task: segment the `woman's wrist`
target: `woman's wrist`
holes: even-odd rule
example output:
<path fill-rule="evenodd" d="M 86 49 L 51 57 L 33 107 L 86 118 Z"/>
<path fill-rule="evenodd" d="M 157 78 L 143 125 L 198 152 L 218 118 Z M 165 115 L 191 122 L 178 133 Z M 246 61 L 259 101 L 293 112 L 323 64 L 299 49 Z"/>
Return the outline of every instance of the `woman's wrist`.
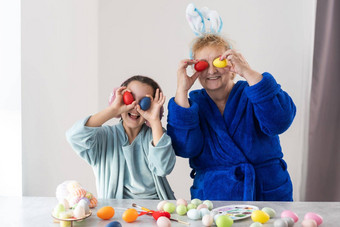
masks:
<path fill-rule="evenodd" d="M 181 91 L 177 90 L 176 93 L 175 98 L 175 102 L 180 106 L 181 106 L 185 108 L 189 108 L 190 106 L 188 99 L 188 91 Z"/>
<path fill-rule="evenodd" d="M 263 77 L 262 74 L 258 73 L 258 72 L 251 69 L 246 71 L 243 74 L 243 76 L 247 81 L 249 85 L 250 86 L 254 85 L 261 81 Z"/>

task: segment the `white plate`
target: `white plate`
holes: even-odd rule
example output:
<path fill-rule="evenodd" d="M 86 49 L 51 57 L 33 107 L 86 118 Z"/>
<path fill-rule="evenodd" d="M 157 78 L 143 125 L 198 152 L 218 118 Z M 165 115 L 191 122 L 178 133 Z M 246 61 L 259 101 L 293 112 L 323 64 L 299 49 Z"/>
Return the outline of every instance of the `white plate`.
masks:
<path fill-rule="evenodd" d="M 251 205 L 246 205 L 242 204 L 244 205 L 230 205 L 216 208 L 211 211 L 215 213 L 227 215 L 235 221 L 243 219 L 250 217 L 252 212 L 255 210 L 259 210 L 259 208 L 255 206 Z"/>
<path fill-rule="evenodd" d="M 84 216 L 85 217 L 80 218 L 76 219 L 78 218 L 73 217 L 66 219 L 61 219 L 54 216 L 53 215 L 53 211 L 52 213 L 52 217 L 55 219 L 59 221 L 79 221 L 87 218 L 91 216 L 92 215 L 92 211 L 90 209 L 89 213 Z"/>

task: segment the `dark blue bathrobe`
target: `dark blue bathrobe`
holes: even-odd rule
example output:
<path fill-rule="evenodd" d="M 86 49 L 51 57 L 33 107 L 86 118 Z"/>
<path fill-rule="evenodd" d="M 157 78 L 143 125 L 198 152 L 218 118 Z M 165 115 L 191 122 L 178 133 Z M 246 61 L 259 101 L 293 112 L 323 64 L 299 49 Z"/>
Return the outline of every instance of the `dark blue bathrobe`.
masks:
<path fill-rule="evenodd" d="M 278 135 L 287 130 L 295 117 L 296 108 L 291 98 L 281 87 L 269 73 L 264 73 L 262 81 L 250 87 L 246 81 L 238 81 L 231 91 L 222 116 L 214 102 L 203 89 L 190 92 L 190 108 L 184 108 L 177 105 L 173 98 L 169 101 L 167 133 L 172 138 L 172 142 L 176 155 L 189 159 L 192 170 L 191 175 L 194 179 L 191 189 L 191 198 L 219 200 L 251 201 L 255 200 L 266 201 L 292 201 L 292 184 L 282 152 Z"/>

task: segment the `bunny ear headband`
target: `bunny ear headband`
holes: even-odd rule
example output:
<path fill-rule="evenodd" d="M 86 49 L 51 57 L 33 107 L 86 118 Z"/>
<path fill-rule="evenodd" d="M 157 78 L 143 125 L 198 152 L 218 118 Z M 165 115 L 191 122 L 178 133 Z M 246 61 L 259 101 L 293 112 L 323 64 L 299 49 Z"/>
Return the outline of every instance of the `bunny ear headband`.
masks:
<path fill-rule="evenodd" d="M 186 18 L 189 24 L 189 25 L 194 32 L 196 36 L 199 36 L 210 32 L 211 33 L 219 34 L 223 26 L 223 23 L 221 18 L 217 12 L 218 11 L 208 9 L 207 7 L 204 7 L 199 10 L 200 9 L 197 9 L 193 3 L 191 3 L 187 6 L 186 11 Z M 210 23 L 210 31 L 206 31 L 205 20 L 208 20 Z"/>

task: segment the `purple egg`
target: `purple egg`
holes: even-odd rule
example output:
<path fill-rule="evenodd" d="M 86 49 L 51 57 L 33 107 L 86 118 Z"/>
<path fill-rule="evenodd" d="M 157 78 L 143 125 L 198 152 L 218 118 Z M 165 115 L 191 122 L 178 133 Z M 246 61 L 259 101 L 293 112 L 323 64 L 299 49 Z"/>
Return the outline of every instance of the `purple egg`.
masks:
<path fill-rule="evenodd" d="M 141 99 L 139 103 L 140 107 L 141 107 L 141 109 L 145 111 L 150 108 L 151 104 L 151 99 L 149 97 L 145 97 Z"/>

